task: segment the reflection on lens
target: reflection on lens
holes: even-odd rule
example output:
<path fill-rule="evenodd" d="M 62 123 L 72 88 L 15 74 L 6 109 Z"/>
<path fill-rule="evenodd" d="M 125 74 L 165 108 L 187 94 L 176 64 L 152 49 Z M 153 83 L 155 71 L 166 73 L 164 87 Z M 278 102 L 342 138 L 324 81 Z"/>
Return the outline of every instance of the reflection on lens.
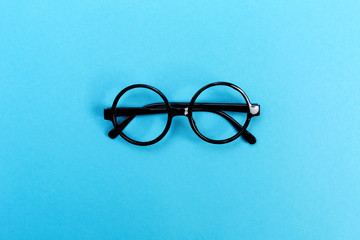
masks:
<path fill-rule="evenodd" d="M 128 137 L 136 141 L 142 142 L 146 142 L 151 141 L 157 138 L 165 129 L 168 118 L 168 114 L 166 113 L 147 114 L 143 115 L 118 116 L 116 119 L 119 126 L 122 122 L 129 118 L 133 119 L 123 128 L 122 132 Z M 166 105 L 163 99 L 155 92 L 149 89 L 145 88 L 135 88 L 126 92 L 119 100 L 117 104 L 117 108 L 132 107 L 156 109 L 166 109 Z"/>
<path fill-rule="evenodd" d="M 210 111 L 202 108 L 196 104 L 203 103 L 217 103 L 238 104 L 242 104 L 246 105 L 246 100 L 241 94 L 241 93 L 231 87 L 218 85 L 209 88 L 205 90 L 199 95 L 194 104 L 192 115 L 197 128 L 202 135 L 212 140 L 224 140 L 232 137 L 240 131 L 234 125 L 234 120 L 235 121 L 242 126 L 245 124 L 247 117 L 247 113 L 243 112 L 226 111 L 222 110 Z"/>

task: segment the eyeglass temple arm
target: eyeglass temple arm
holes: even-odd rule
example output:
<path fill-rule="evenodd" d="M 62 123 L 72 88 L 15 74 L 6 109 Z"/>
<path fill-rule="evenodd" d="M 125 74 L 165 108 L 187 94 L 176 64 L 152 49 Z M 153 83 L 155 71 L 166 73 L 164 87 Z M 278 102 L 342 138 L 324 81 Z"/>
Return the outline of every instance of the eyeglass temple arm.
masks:
<path fill-rule="evenodd" d="M 161 107 L 165 107 L 164 103 L 153 103 L 155 104 L 150 104 L 143 107 L 123 107 L 115 109 L 115 116 L 121 116 L 142 115 L 149 114 L 166 113 L 168 112 L 167 108 L 158 108 Z M 247 113 L 249 110 L 247 104 L 238 104 L 216 103 L 194 103 L 192 111 L 223 111 L 242 112 Z M 251 104 L 250 109 L 250 114 L 253 116 L 260 116 L 260 106 L 257 104 Z M 111 120 L 112 113 L 110 109 L 104 109 L 104 116 L 106 120 Z M 176 108 L 184 108 L 188 107 L 188 103 L 171 103 L 172 106 Z"/>
<path fill-rule="evenodd" d="M 217 114 L 223 117 L 228 121 L 239 131 L 242 129 L 242 125 L 241 125 L 234 119 L 230 116 L 224 112 L 217 110 L 221 107 L 226 107 L 227 111 L 235 110 L 235 106 L 237 111 L 242 110 L 247 112 L 247 104 L 221 104 L 195 103 L 193 111 L 199 111 L 203 110 Z M 163 113 L 167 113 L 167 109 L 155 109 L 159 107 L 164 107 L 164 103 L 153 103 L 145 106 L 141 108 L 117 108 L 116 117 L 119 113 L 120 116 L 128 116 L 128 117 L 119 123 L 118 127 L 122 130 L 127 126 L 136 115 L 141 114 Z M 256 139 L 249 131 L 245 130 L 242 136 L 248 143 L 252 144 L 256 143 Z M 111 120 L 112 114 L 110 109 L 104 109 L 104 118 L 107 120 Z M 117 137 L 118 133 L 114 127 L 108 134 L 109 137 L 113 139 Z M 185 107 L 189 105 L 186 103 L 170 103 L 175 107 Z M 253 116 L 259 116 L 259 105 L 253 103 L 252 106 L 258 109 Z M 129 116 L 129 112 L 133 112 L 131 116 Z M 120 113 L 119 110 L 124 110 L 124 112 Z M 148 109 L 144 111 L 139 109 Z M 124 114 L 126 110 L 126 115 Z"/>

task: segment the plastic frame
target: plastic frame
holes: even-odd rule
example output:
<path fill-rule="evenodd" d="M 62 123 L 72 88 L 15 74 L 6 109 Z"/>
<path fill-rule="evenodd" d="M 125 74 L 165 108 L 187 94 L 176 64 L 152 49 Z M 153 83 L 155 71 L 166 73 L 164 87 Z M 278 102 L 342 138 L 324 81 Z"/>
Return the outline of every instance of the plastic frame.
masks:
<path fill-rule="evenodd" d="M 114 127 L 108 134 L 109 137 L 113 139 L 119 135 L 127 141 L 133 144 L 144 146 L 153 144 L 161 140 L 167 133 L 170 128 L 173 116 L 184 116 L 188 117 L 189 122 L 194 132 L 203 140 L 215 144 L 222 144 L 231 142 L 241 136 L 249 143 L 252 144 L 256 143 L 256 139 L 251 133 L 246 130 L 252 117 L 260 115 L 260 105 L 258 104 L 251 103 L 248 97 L 242 89 L 232 83 L 224 82 L 214 82 L 203 87 L 196 92 L 189 103 L 179 102 L 169 102 L 168 100 L 162 92 L 156 88 L 145 84 L 137 84 L 129 86 L 122 90 L 115 98 L 112 107 L 108 109 L 104 109 L 104 119 L 112 122 Z M 156 114 L 158 113 L 167 113 L 168 115 L 166 126 L 161 134 L 156 138 L 150 141 L 143 142 L 134 140 L 125 135 L 122 130 L 138 115 L 149 114 Z M 229 138 L 221 140 L 216 140 L 210 139 L 202 135 L 198 129 L 192 115 L 193 111 L 208 111 L 219 115 L 223 117 L 233 125 L 238 132 L 233 136 Z M 203 91 L 211 87 L 218 86 L 221 85 L 230 87 L 241 93 L 247 104 L 225 103 L 195 103 L 196 100 Z M 135 88 L 146 88 L 151 90 L 158 94 L 163 99 L 164 103 L 155 103 L 140 107 L 117 107 L 119 99 L 128 91 Z M 247 113 L 247 118 L 243 126 L 225 112 L 223 111 L 242 112 Z M 127 116 L 122 122 L 117 123 L 116 118 L 118 116 Z"/>

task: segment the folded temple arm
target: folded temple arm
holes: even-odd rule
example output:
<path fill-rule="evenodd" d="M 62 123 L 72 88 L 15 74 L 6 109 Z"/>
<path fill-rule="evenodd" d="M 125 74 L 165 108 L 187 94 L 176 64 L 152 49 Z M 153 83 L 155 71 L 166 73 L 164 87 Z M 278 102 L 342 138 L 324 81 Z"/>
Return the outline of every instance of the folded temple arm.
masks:
<path fill-rule="evenodd" d="M 193 106 L 192 111 L 202 111 L 211 112 L 219 115 L 226 119 L 233 127 L 239 131 L 242 130 L 243 126 L 230 116 L 222 111 L 243 112 L 249 112 L 247 104 L 233 104 L 211 103 L 195 103 Z M 115 109 L 115 116 L 128 116 L 121 121 L 118 125 L 119 130 L 123 130 L 137 115 L 142 115 L 162 113 L 168 113 L 168 110 L 164 103 L 153 103 L 155 104 L 150 104 L 143 107 L 123 107 Z M 242 136 L 248 143 L 253 144 L 256 142 L 256 138 L 249 132 L 246 129 L 242 135 Z M 254 116 L 258 116 L 260 113 L 259 105 L 254 104 L 251 106 L 250 113 Z M 104 109 L 104 118 L 107 120 L 112 120 L 113 113 L 113 109 Z M 176 108 L 182 108 L 184 109 L 188 107 L 188 103 L 171 103 L 172 106 Z M 119 135 L 116 129 L 112 129 L 108 134 L 110 138 L 115 138 Z"/>

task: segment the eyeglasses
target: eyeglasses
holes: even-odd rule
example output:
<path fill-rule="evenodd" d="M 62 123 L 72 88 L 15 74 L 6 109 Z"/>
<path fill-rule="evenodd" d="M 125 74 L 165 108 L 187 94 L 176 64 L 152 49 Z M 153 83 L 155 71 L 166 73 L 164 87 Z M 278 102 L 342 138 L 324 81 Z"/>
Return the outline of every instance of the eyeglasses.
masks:
<path fill-rule="evenodd" d="M 254 144 L 257 140 L 251 133 L 246 130 L 252 117 L 260 115 L 260 105 L 251 103 L 244 91 L 236 85 L 226 82 L 215 82 L 205 86 L 196 92 L 189 103 L 181 102 L 169 102 L 163 93 L 154 87 L 143 84 L 137 84 L 129 86 L 122 90 L 115 98 L 112 107 L 104 110 L 104 119 L 112 122 L 114 127 L 107 135 L 113 139 L 119 135 L 127 141 L 133 144 L 144 146 L 153 144 L 159 141 L 165 136 L 169 129 L 174 116 L 185 116 L 187 117 L 194 132 L 202 139 L 210 143 L 217 144 L 222 144 L 230 142 L 241 136 L 250 144 Z"/>

